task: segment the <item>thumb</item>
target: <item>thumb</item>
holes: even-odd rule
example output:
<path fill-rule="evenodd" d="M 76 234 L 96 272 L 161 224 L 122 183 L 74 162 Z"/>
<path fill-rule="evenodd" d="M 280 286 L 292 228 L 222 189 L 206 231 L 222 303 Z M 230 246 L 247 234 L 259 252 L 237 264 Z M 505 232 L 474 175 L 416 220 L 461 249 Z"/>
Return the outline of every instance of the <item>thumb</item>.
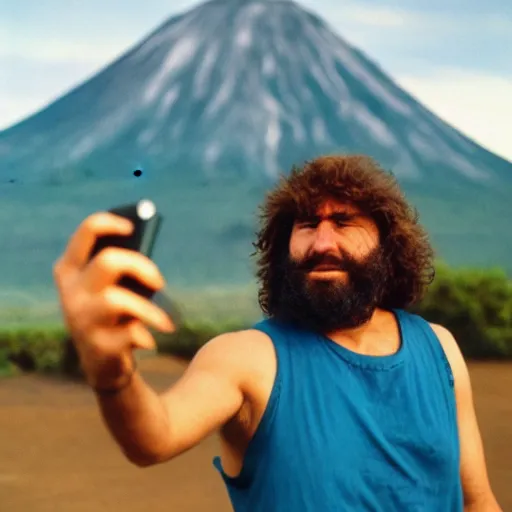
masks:
<path fill-rule="evenodd" d="M 157 348 L 156 342 L 153 336 L 144 324 L 139 320 L 135 319 L 124 327 L 128 332 L 128 337 L 133 348 L 134 349 L 140 349 L 153 350 Z"/>

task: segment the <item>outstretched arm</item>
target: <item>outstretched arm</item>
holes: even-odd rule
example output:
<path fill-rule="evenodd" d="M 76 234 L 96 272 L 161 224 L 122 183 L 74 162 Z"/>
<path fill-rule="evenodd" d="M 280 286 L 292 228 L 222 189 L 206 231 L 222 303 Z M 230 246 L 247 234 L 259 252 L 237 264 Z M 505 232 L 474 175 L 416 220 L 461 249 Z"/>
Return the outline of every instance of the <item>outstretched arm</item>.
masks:
<path fill-rule="evenodd" d="M 212 339 L 198 351 L 182 376 L 171 388 L 159 395 L 136 373 L 130 385 L 115 395 L 97 396 L 104 420 L 113 436 L 129 460 L 142 467 L 164 462 L 190 449 L 237 414 L 244 402 L 244 389 L 247 378 L 247 341 L 261 334 L 254 331 L 244 331 L 237 333 L 227 333 Z"/>

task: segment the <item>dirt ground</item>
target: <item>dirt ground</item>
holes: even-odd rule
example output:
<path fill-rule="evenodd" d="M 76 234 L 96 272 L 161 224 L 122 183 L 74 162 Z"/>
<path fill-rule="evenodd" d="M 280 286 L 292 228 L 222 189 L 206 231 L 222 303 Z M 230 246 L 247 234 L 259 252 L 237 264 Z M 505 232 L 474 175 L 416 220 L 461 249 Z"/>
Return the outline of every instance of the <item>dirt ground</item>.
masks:
<path fill-rule="evenodd" d="M 210 462 L 217 452 L 217 438 L 212 437 L 176 460 L 154 467 L 141 469 L 132 465 L 124 458 L 104 427 L 91 392 L 82 385 L 30 375 L 0 380 L 0 510 L 8 512 L 109 512 L 117 508 L 125 512 L 168 511 L 190 512 L 205 511 L 227 512 L 232 510 L 222 480 Z M 477 413 L 482 431 L 492 486 L 504 512 L 512 510 L 512 364 L 476 363 L 469 365 L 473 383 Z M 157 357 L 143 360 L 140 364 L 143 375 L 155 389 L 162 390 L 174 381 L 184 366 L 173 359 Z"/>

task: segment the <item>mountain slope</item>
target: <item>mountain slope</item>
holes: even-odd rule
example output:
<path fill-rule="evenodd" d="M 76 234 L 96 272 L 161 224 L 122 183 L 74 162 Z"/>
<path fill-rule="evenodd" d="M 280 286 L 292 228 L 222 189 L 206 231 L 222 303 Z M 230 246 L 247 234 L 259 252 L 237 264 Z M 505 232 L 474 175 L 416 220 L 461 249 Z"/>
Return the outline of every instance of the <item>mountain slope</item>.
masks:
<path fill-rule="evenodd" d="M 502 266 L 512 275 L 512 232 L 509 225 L 511 216 L 512 164 L 486 151 L 432 114 L 398 86 L 370 60 L 335 34 L 322 20 L 291 2 L 214 0 L 173 18 L 95 76 L 30 118 L 0 133 L 0 240 L 4 241 L 0 253 L 0 304 L 13 308 L 22 303 L 34 309 L 51 300 L 55 311 L 56 295 L 50 268 L 79 224 L 88 214 L 144 197 L 153 198 L 165 219 L 153 257 L 172 289 L 191 289 L 203 291 L 207 287 L 235 289 L 253 283 L 251 255 L 257 205 L 277 174 L 320 154 L 347 151 L 369 153 L 397 175 L 412 202 L 417 206 L 440 257 L 453 265 Z M 144 172 L 138 179 L 131 172 L 141 166 Z M 230 299 L 228 306 L 237 309 L 239 300 Z"/>
<path fill-rule="evenodd" d="M 432 114 L 399 87 L 365 56 L 334 33 L 322 20 L 292 2 L 214 0 L 173 18 L 100 73 L 32 117 L 0 133 L 0 161 L 6 181 L 13 178 L 22 182 L 73 182 L 95 178 L 123 178 L 135 168 L 143 166 L 155 175 L 172 175 L 176 180 L 205 179 L 213 180 L 234 177 L 262 181 L 320 154 L 336 152 L 362 152 L 372 155 L 404 181 L 426 185 L 502 184 L 512 182 L 512 164 L 483 149 Z"/>

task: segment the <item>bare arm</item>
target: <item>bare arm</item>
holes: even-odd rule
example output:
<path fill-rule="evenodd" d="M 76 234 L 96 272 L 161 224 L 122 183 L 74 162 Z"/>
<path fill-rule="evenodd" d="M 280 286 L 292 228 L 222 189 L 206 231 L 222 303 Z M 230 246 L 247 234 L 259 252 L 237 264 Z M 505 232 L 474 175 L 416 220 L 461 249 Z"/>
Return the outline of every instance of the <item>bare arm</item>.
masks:
<path fill-rule="evenodd" d="M 453 336 L 448 330 L 441 326 L 432 324 L 432 327 L 440 339 L 453 372 L 457 407 L 457 412 L 461 459 L 460 471 L 464 497 L 465 512 L 503 512 L 492 491 L 488 476 L 483 445 L 475 411 L 469 372 L 461 352 Z"/>
<path fill-rule="evenodd" d="M 135 374 L 132 383 L 118 394 L 111 396 L 97 396 L 104 420 L 109 430 L 129 460 L 140 466 L 146 466 L 166 461 L 193 447 L 211 433 L 219 428 L 235 415 L 244 403 L 244 390 L 247 379 L 247 342 L 261 334 L 253 331 L 245 331 L 238 333 L 228 333 L 213 339 L 200 349 L 182 376 L 170 389 L 159 395 L 147 384 L 139 374 Z"/>
<path fill-rule="evenodd" d="M 127 458 L 136 465 L 143 467 L 154 463 L 158 454 L 168 449 L 169 439 L 169 420 L 162 402 L 158 395 L 136 371 L 130 384 L 117 394 L 107 395 L 96 395 L 97 400 L 103 420 L 111 434 Z"/>
<path fill-rule="evenodd" d="M 158 268 L 149 258 L 137 252 L 117 247 L 108 247 L 90 259 L 90 252 L 98 236 L 111 235 L 126 236 L 133 232 L 133 222 L 107 212 L 98 212 L 85 219 L 71 237 L 63 254 L 54 264 L 54 275 L 63 314 L 87 381 L 94 388 L 109 388 L 117 390 L 108 396 L 98 392 L 97 397 L 103 418 L 109 430 L 128 458 L 136 464 L 143 466 L 167 460 L 190 448 L 234 416 L 242 405 L 247 391 L 247 383 L 254 367 L 254 356 L 261 344 L 251 342 L 255 338 L 261 341 L 262 332 L 250 331 L 226 334 L 213 339 L 199 351 L 180 380 L 166 392 L 158 396 L 137 373 L 128 379 L 133 367 L 132 354 L 134 349 L 155 348 L 155 341 L 147 326 L 172 333 L 174 325 L 163 310 L 141 295 L 119 285 L 121 276 L 131 276 L 156 291 L 166 284 Z M 129 322 L 119 322 L 124 317 L 130 318 Z"/>

